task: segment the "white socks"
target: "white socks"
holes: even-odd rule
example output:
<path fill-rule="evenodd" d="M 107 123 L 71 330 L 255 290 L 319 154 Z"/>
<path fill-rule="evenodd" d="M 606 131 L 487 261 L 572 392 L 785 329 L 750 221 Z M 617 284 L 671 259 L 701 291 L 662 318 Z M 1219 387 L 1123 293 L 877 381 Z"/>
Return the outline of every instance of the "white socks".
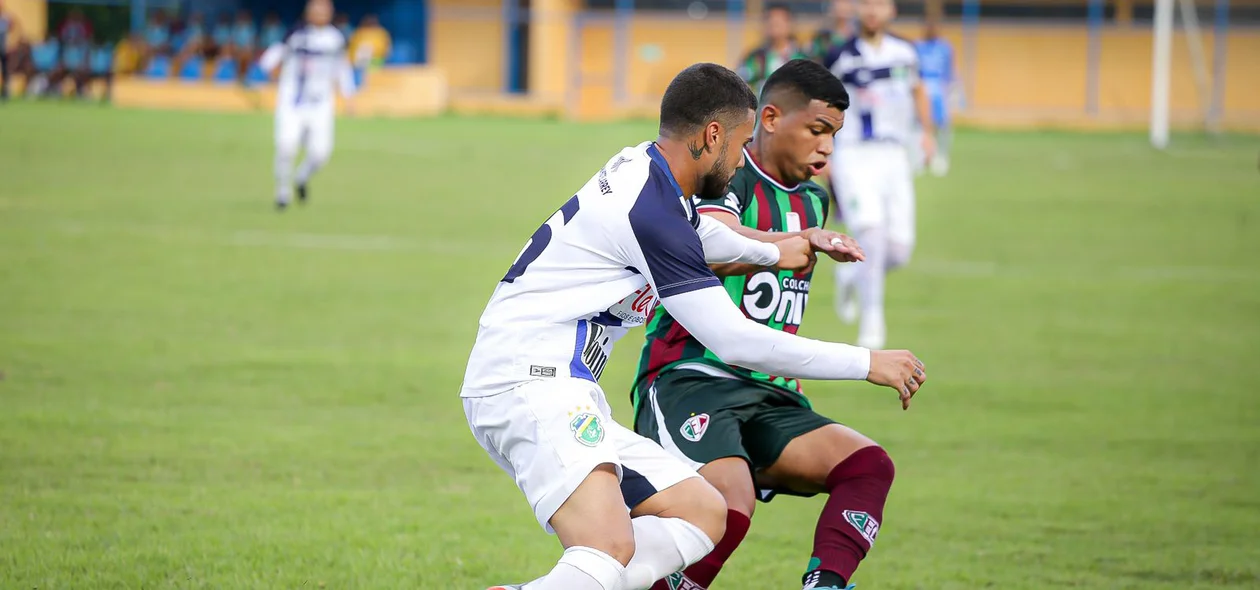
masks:
<path fill-rule="evenodd" d="M 525 585 L 522 590 L 620 590 L 622 577 L 625 569 L 617 560 L 598 550 L 585 547 L 571 547 L 565 551 L 558 563 L 546 576 Z"/>
<path fill-rule="evenodd" d="M 326 164 L 330 155 L 313 151 L 309 150 L 298 168 L 296 182 L 300 185 L 306 184 L 315 173 Z"/>
<path fill-rule="evenodd" d="M 632 519 L 635 540 L 636 552 L 624 571 L 622 590 L 647 590 L 657 581 L 698 561 L 711 552 L 715 546 L 707 534 L 687 521 L 677 518 L 662 518 L 654 516 L 641 516 Z"/>

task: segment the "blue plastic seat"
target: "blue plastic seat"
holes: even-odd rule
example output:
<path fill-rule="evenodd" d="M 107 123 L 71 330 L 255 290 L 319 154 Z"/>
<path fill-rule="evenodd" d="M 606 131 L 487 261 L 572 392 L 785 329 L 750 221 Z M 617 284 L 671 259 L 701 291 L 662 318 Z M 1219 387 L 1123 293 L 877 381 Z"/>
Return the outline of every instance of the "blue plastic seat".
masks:
<path fill-rule="evenodd" d="M 152 78 L 169 78 L 171 75 L 172 66 L 170 58 L 165 56 L 154 56 L 151 60 L 145 72 L 146 76 Z"/>
<path fill-rule="evenodd" d="M 237 61 L 230 59 L 219 59 L 216 64 L 213 75 L 214 82 L 235 82 L 237 79 Z"/>
<path fill-rule="evenodd" d="M 194 56 L 186 61 L 182 66 L 179 73 L 180 79 L 187 81 L 197 81 L 203 79 L 204 59 L 199 56 Z"/>
<path fill-rule="evenodd" d="M 264 85 L 270 83 L 270 78 L 257 62 L 255 62 L 250 65 L 246 75 L 246 85 Z"/>

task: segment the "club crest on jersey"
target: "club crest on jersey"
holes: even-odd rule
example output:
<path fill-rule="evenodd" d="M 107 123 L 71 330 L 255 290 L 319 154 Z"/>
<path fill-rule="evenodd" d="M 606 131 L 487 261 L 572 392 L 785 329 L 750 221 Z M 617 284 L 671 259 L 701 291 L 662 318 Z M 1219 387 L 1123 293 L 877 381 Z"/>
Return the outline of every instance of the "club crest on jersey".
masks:
<path fill-rule="evenodd" d="M 705 590 L 704 587 L 687 578 L 682 572 L 675 572 L 666 578 L 665 580 L 670 590 Z"/>
<path fill-rule="evenodd" d="M 598 415 L 584 412 L 576 415 L 570 423 L 570 428 L 578 442 L 586 446 L 594 447 L 604 440 L 605 433 Z"/>
<path fill-rule="evenodd" d="M 684 422 L 680 429 L 680 434 L 687 440 L 693 442 L 698 442 L 704 435 L 710 423 L 710 416 L 706 413 L 694 415 Z"/>
<path fill-rule="evenodd" d="M 873 546 L 878 535 L 880 527 L 880 523 L 866 512 L 862 511 L 858 511 L 844 510 L 843 515 L 844 519 L 855 528 L 864 539 L 872 546 Z"/>

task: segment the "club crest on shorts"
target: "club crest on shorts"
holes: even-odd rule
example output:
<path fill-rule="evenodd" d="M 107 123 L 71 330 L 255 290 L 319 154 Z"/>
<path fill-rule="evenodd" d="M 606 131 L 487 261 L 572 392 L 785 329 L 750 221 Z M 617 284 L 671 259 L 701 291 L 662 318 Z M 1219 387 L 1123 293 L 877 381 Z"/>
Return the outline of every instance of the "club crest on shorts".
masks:
<path fill-rule="evenodd" d="M 862 511 L 857 511 L 845 510 L 842 515 L 846 521 L 859 531 L 859 534 L 873 546 L 878 535 L 880 527 L 880 523 L 866 512 Z"/>
<path fill-rule="evenodd" d="M 576 415 L 570 423 L 570 427 L 575 437 L 581 444 L 592 447 L 597 446 L 604 438 L 605 432 L 598 416 L 594 414 L 584 412 Z"/>
<path fill-rule="evenodd" d="M 681 435 L 687 440 L 693 442 L 698 442 L 704 435 L 710 422 L 710 416 L 706 413 L 700 413 L 702 414 L 694 415 L 684 422 L 680 429 Z"/>

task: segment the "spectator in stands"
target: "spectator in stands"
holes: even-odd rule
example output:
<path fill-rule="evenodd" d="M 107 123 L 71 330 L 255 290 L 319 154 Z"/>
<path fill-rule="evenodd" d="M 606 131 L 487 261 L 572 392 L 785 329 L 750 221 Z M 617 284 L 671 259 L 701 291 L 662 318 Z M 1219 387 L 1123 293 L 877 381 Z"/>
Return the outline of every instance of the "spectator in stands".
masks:
<path fill-rule="evenodd" d="M 113 66 L 112 71 L 120 75 L 136 74 L 141 68 L 143 55 L 144 41 L 140 33 L 132 32 L 129 36 L 120 41 L 116 46 L 113 52 Z"/>
<path fill-rule="evenodd" d="M 79 43 L 90 43 L 93 38 L 93 28 L 80 9 L 72 7 L 58 28 L 56 36 L 63 46 L 67 47 Z"/>
<path fill-rule="evenodd" d="M 11 74 L 29 71 L 30 47 L 25 41 L 19 24 L 16 18 L 6 10 L 2 0 L 0 0 L 0 100 L 7 100 L 9 96 Z"/>
<path fill-rule="evenodd" d="M 755 92 L 759 93 L 762 85 L 769 75 L 785 63 L 793 59 L 811 59 L 797 43 L 793 34 L 793 16 L 789 4 L 776 2 L 767 4 L 763 17 L 765 40 L 764 44 L 750 52 L 738 69 L 741 77 L 750 84 Z"/>
<path fill-rule="evenodd" d="M 270 11 L 265 15 L 259 39 L 258 50 L 252 58 L 256 60 L 267 47 L 283 42 L 287 32 L 278 14 L 274 11 Z"/>
<path fill-rule="evenodd" d="M 853 16 L 855 9 L 852 0 L 832 0 L 829 5 L 829 11 L 830 23 L 825 27 L 818 30 L 814 37 L 811 48 L 812 58 L 822 64 L 831 49 L 847 42 L 854 34 Z"/>
<path fill-rule="evenodd" d="M 256 54 L 258 42 L 258 29 L 249 10 L 243 9 L 238 12 L 232 34 L 232 50 L 230 57 L 237 61 L 238 73 L 238 78 L 243 80 L 247 69 Z"/>
<path fill-rule="evenodd" d="M 76 84 L 80 89 L 80 95 L 83 95 L 83 89 L 94 80 L 101 80 L 104 84 L 104 89 L 101 100 L 108 102 L 112 96 L 113 68 L 114 52 L 105 44 L 92 49 L 89 60 L 89 69 L 82 81 L 76 79 Z"/>
<path fill-rule="evenodd" d="M 375 14 L 367 14 L 362 19 L 359 26 L 350 37 L 349 48 L 349 54 L 357 70 L 369 66 L 378 67 L 383 64 L 391 51 L 392 41 L 390 34 L 381 26 Z"/>
<path fill-rule="evenodd" d="M 345 35 L 348 40 L 354 32 L 354 28 L 348 15 L 344 12 L 340 12 L 335 15 L 332 24 Z"/>
<path fill-rule="evenodd" d="M 171 56 L 171 25 L 165 11 L 160 9 L 155 11 L 145 28 L 144 35 L 144 45 L 142 51 L 142 68 L 147 67 L 153 58 L 159 56 Z"/>
<path fill-rule="evenodd" d="M 76 39 L 72 41 L 63 41 L 60 53 L 60 59 L 48 77 L 48 85 L 47 94 L 56 97 L 61 97 L 63 93 L 62 89 L 64 81 L 68 78 L 77 80 L 87 72 L 89 67 L 89 54 L 92 46 L 86 40 Z"/>
<path fill-rule="evenodd" d="M 184 63 L 195 56 L 203 55 L 209 47 L 209 41 L 203 15 L 199 12 L 193 12 L 189 17 L 184 29 L 177 37 L 175 44 L 176 55 L 174 71 L 179 71 Z"/>
<path fill-rule="evenodd" d="M 233 24 L 230 14 L 220 14 L 211 32 L 210 43 L 206 55 L 206 59 L 214 59 L 224 56 L 230 57 L 230 49 L 232 44 Z"/>

